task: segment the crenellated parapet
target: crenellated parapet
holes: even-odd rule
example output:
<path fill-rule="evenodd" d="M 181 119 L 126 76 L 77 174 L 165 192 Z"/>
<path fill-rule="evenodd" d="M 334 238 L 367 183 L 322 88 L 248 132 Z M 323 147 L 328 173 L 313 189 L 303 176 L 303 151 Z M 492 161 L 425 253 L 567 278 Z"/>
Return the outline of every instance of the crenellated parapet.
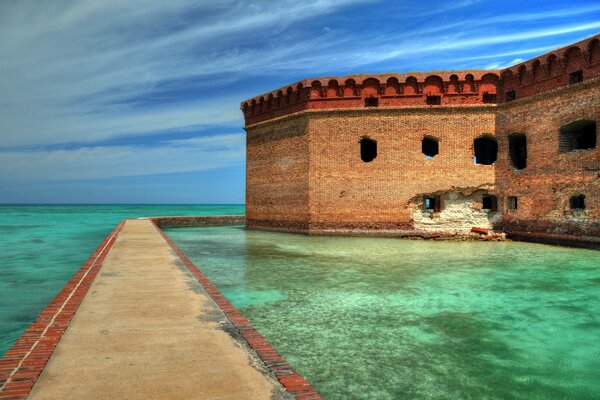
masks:
<path fill-rule="evenodd" d="M 540 56 L 505 69 L 500 72 L 500 86 L 498 102 L 502 103 L 531 96 L 551 90 L 577 83 L 593 78 L 600 77 L 600 34 L 574 44 L 557 49 Z"/>
<path fill-rule="evenodd" d="M 246 101 L 240 104 L 247 124 L 249 125 L 305 110 L 318 109 L 338 109 L 384 107 L 417 107 L 450 106 L 504 103 L 538 94 L 594 78 L 600 77 L 600 34 L 502 70 L 448 71 L 398 74 L 356 75 L 307 79 Z"/>
<path fill-rule="evenodd" d="M 485 71 L 448 71 L 424 73 L 365 75 L 354 75 L 342 77 L 326 77 L 303 80 L 297 83 L 245 101 L 241 105 L 247 125 L 256 123 L 304 110 L 315 109 L 335 109 L 371 107 L 422 107 L 461 105 L 472 105 L 488 103 L 496 103 L 499 79 L 498 71 L 483 70 Z"/>

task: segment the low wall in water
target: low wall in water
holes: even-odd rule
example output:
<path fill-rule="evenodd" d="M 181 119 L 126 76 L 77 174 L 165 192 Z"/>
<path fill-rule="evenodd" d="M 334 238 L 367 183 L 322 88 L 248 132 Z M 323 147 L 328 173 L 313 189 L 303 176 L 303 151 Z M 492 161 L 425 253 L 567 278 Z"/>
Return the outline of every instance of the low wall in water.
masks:
<path fill-rule="evenodd" d="M 206 226 L 217 225 L 245 225 L 246 221 L 245 216 L 167 216 L 163 217 L 152 217 L 146 218 L 153 221 L 158 226 L 161 228 L 184 227 Z"/>

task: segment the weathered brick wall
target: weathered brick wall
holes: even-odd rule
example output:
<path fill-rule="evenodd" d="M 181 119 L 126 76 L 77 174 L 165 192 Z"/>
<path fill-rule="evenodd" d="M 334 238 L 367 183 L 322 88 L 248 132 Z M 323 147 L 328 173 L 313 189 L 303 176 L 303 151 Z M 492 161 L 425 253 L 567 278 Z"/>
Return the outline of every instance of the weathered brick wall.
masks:
<path fill-rule="evenodd" d="M 501 225 L 509 231 L 535 232 L 584 236 L 600 236 L 600 145 L 593 149 L 559 153 L 559 130 L 562 125 L 578 119 L 594 120 L 600 123 L 600 79 L 595 79 L 499 106 L 497 116 L 497 135 L 499 142 L 499 157 L 496 168 L 497 189 L 502 195 L 503 219 Z M 508 135 L 512 133 L 525 133 L 527 143 L 527 167 L 517 171 L 509 161 Z M 571 212 L 569 202 L 570 196 L 585 194 L 586 212 Z M 507 196 L 518 196 L 518 210 L 507 210 Z"/>
<path fill-rule="evenodd" d="M 308 181 L 308 116 L 291 116 L 286 118 L 252 126 L 247 128 L 247 143 L 246 218 L 248 227 L 279 228 L 293 230 L 306 230 L 308 226 Z"/>
<path fill-rule="evenodd" d="M 494 166 L 475 165 L 473 159 L 473 140 L 484 134 L 494 135 L 495 130 L 495 107 L 430 107 L 387 109 L 369 109 L 317 112 L 310 113 L 310 214 L 311 230 L 342 229 L 412 229 L 414 205 L 422 201 L 423 195 L 453 190 L 483 187 L 492 189 L 494 181 Z M 377 141 L 378 155 L 372 162 L 366 163 L 361 160 L 359 141 L 365 136 Z M 439 139 L 439 154 L 429 160 L 421 151 L 422 140 L 426 135 Z"/>
<path fill-rule="evenodd" d="M 248 134 L 247 174 L 247 226 L 254 227 L 321 232 L 403 230 L 417 229 L 427 231 L 467 231 L 471 225 L 504 227 L 508 230 L 579 236 L 600 235 L 600 148 L 558 154 L 558 131 L 561 125 L 582 118 L 600 121 L 600 37 L 596 36 L 500 71 L 475 71 L 369 75 L 308 79 L 242 103 Z M 473 140 L 484 134 L 496 135 L 499 145 L 498 160 L 493 166 L 477 165 L 473 163 Z M 508 135 L 514 132 L 526 134 L 529 155 L 527 168 L 517 172 L 508 162 Z M 359 142 L 363 136 L 377 141 L 378 157 L 367 164 L 361 160 Z M 425 135 L 439 139 L 440 154 L 429 160 L 421 153 L 421 141 Z M 423 195 L 437 195 L 449 206 L 433 213 L 423 209 Z M 500 209 L 496 212 L 482 209 L 483 194 L 498 194 Z M 579 194 L 586 195 L 586 212 L 570 211 L 569 198 Z M 507 196 L 518 196 L 518 210 L 507 210 Z M 506 102 L 506 95 L 513 90 L 517 100 Z M 584 82 L 573 84 L 574 74 Z"/>

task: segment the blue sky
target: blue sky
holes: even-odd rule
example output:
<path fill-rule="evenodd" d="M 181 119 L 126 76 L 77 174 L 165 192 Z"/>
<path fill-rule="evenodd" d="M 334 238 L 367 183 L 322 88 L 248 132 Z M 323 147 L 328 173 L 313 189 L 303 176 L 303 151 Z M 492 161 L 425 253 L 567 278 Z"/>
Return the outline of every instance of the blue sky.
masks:
<path fill-rule="evenodd" d="M 597 1 L 507 1 L 463 0 L 449 1 L 303 0 L 243 1 L 155 0 L 0 0 L 0 203 L 244 203 L 245 141 L 240 101 L 308 77 L 356 73 L 504 67 L 600 32 L 600 5 Z"/>

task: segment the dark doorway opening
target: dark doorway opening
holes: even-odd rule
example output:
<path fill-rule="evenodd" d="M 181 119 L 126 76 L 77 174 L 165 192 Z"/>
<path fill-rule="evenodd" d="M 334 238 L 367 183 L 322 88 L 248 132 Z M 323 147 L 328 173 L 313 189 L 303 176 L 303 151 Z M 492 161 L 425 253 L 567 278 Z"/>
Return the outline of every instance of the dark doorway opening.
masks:
<path fill-rule="evenodd" d="M 374 160 L 377 156 L 377 141 L 365 137 L 360 140 L 360 152 L 361 160 L 365 162 L 370 162 Z"/>
<path fill-rule="evenodd" d="M 497 211 L 497 198 L 496 196 L 488 195 L 483 195 L 482 200 L 482 208 L 486 210 L 489 210 L 493 212 Z"/>
<path fill-rule="evenodd" d="M 494 138 L 484 136 L 474 140 L 474 150 L 475 162 L 476 164 L 491 165 L 496 161 L 497 157 L 498 144 Z"/>
<path fill-rule="evenodd" d="M 518 206 L 518 201 L 516 196 L 508 196 L 507 201 L 507 206 L 509 210 L 516 210 Z"/>
<path fill-rule="evenodd" d="M 428 105 L 441 105 L 441 96 L 437 96 L 429 95 L 428 97 L 427 95 L 426 101 Z"/>
<path fill-rule="evenodd" d="M 422 143 L 422 153 L 428 158 L 432 158 L 438 154 L 439 154 L 439 143 L 437 139 L 433 137 L 427 136 L 423 138 Z"/>
<path fill-rule="evenodd" d="M 576 71 L 569 74 L 569 83 L 572 84 L 583 82 L 583 71 L 579 70 L 580 71 Z"/>
<path fill-rule="evenodd" d="M 376 97 L 369 97 L 365 98 L 365 107 L 378 107 L 378 98 Z"/>
<path fill-rule="evenodd" d="M 497 103 L 497 96 L 496 94 L 484 93 L 483 96 L 483 103 Z"/>
<path fill-rule="evenodd" d="M 514 133 L 509 135 L 509 156 L 511 163 L 515 169 L 520 170 L 526 168 L 527 164 L 527 146 L 526 135 L 521 133 Z"/>
<path fill-rule="evenodd" d="M 570 208 L 573 210 L 583 210 L 586 208 L 585 203 L 585 195 L 578 195 L 576 196 L 572 196 L 570 199 Z"/>

